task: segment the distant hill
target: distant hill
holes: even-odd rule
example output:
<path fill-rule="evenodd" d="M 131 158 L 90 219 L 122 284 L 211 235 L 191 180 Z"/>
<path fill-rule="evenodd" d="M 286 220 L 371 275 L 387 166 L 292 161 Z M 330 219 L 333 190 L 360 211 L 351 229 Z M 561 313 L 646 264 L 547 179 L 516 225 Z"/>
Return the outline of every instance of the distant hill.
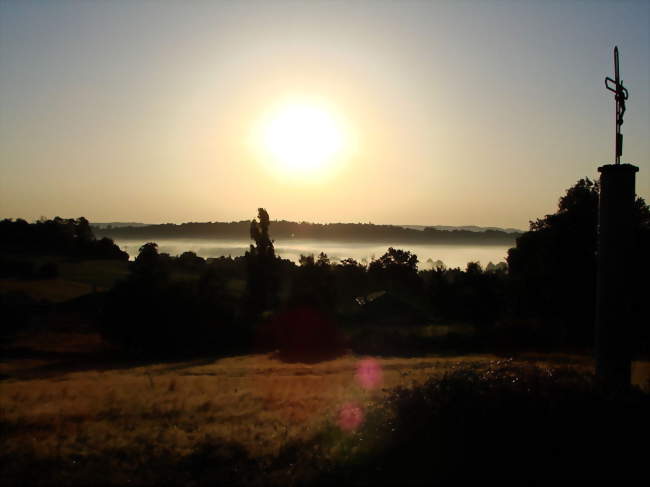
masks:
<path fill-rule="evenodd" d="M 433 226 L 415 225 L 399 225 L 405 228 L 420 230 L 427 228 L 434 228 L 440 230 L 452 231 L 457 230 L 465 230 L 474 232 L 493 231 L 500 231 L 508 233 L 523 233 L 524 231 L 520 229 L 512 228 L 490 227 L 474 226 L 476 225 L 456 226 L 434 225 Z"/>
<path fill-rule="evenodd" d="M 522 233 L 513 229 L 506 230 L 489 228 L 471 227 L 458 228 L 454 227 L 429 227 L 390 225 L 377 225 L 370 223 L 332 223 L 326 224 L 302 222 L 293 222 L 283 220 L 271 222 L 271 235 L 275 240 L 307 239 L 331 241 L 387 243 L 392 244 L 413 243 L 496 245 L 514 245 L 516 238 Z M 105 227 L 96 227 L 97 234 L 118 239 L 210 239 L 249 240 L 250 220 L 234 222 L 191 222 L 179 224 L 133 225 Z"/>
<path fill-rule="evenodd" d="M 152 224 L 133 222 L 92 222 L 91 227 L 99 229 L 103 229 L 109 227 L 115 228 L 124 227 L 139 227 L 148 226 Z"/>

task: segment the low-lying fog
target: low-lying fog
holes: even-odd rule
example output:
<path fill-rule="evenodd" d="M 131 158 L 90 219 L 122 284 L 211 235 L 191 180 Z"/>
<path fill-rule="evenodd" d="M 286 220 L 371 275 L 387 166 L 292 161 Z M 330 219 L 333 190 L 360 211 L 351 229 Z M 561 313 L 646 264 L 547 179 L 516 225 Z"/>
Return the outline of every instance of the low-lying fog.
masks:
<path fill-rule="evenodd" d="M 306 240 L 275 240 L 276 254 L 283 258 L 298 262 L 301 254 L 306 255 L 324 252 L 335 262 L 350 257 L 360 262 L 366 263 L 384 254 L 389 246 L 414 252 L 418 257 L 420 270 L 430 267 L 428 260 L 435 261 L 440 260 L 448 267 L 465 267 L 468 261 L 479 261 L 483 267 L 490 262 L 497 263 L 505 260 L 509 245 L 447 245 L 425 244 L 387 244 Z M 159 251 L 174 256 L 189 250 L 204 258 L 226 256 L 242 256 L 249 248 L 250 242 L 241 240 L 177 239 L 160 239 L 155 240 L 159 247 Z M 151 240 L 132 240 L 118 239 L 114 241 L 129 254 L 131 259 L 135 258 L 141 245 Z"/>

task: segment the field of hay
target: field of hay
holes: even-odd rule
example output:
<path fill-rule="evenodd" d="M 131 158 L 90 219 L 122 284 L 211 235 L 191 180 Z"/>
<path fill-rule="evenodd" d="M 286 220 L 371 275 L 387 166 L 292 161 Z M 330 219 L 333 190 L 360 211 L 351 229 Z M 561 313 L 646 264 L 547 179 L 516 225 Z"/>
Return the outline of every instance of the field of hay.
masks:
<path fill-rule="evenodd" d="M 99 454 L 103 451 L 137 446 L 150 453 L 187 454 L 198 444 L 207 440 L 224 440 L 240 444 L 252 455 L 274 454 L 288 442 L 307 438 L 328 424 L 347 430 L 350 410 L 362 422 L 364 410 L 381 400 L 390 388 L 422 383 L 429 377 L 441 374 L 455 367 L 473 364 L 479 367 L 498 358 L 490 355 L 442 356 L 418 358 L 369 358 L 350 355 L 317 364 L 285 363 L 265 354 L 186 362 L 109 369 L 54 373 L 47 378 L 31 377 L 22 369 L 35 366 L 27 361 L 4 362 L 1 371 L 5 378 L 0 384 L 0 406 L 6 455 L 26 451 L 38 458 L 53 458 Z M 587 371 L 592 367 L 590 359 L 572 356 L 556 355 L 543 357 L 523 356 L 518 360 L 540 365 L 569 363 Z M 647 363 L 635 364 L 636 382 L 645 382 L 650 370 Z"/>
<path fill-rule="evenodd" d="M 7 430 L 7 448 L 29 446 L 38 456 L 81 455 L 132 444 L 146 444 L 152 449 L 176 450 L 179 454 L 188 453 L 199 442 L 211 438 L 241 443 L 253 454 L 274 453 L 287 441 L 308 436 L 328 422 L 335 422 L 340 411 L 347 403 L 363 405 L 379 400 L 388 388 L 422 382 L 432 374 L 440 373 L 459 362 L 458 358 L 379 359 L 380 378 L 367 388 L 359 381 L 358 369 L 361 358 L 350 355 L 331 361 L 315 364 L 286 364 L 267 355 L 249 355 L 206 362 L 168 363 L 117 370 L 73 372 L 46 379 L 6 380 L 1 385 L 0 407 Z M 487 362 L 492 356 L 463 357 L 463 361 Z"/>

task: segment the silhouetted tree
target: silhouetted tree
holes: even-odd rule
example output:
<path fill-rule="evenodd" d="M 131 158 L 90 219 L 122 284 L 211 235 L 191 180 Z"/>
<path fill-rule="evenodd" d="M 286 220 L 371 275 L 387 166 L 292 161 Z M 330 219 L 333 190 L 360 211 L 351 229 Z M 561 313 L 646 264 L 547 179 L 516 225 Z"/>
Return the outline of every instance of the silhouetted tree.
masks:
<path fill-rule="evenodd" d="M 319 253 L 318 258 L 315 264 L 317 267 L 326 268 L 330 269 L 329 268 L 331 264 L 331 262 L 327 254 L 323 252 Z"/>
<path fill-rule="evenodd" d="M 307 267 L 314 266 L 315 264 L 314 254 L 309 254 L 305 255 L 301 254 L 299 258 L 299 265 L 302 267 Z"/>
<path fill-rule="evenodd" d="M 270 221 L 268 212 L 263 208 L 258 208 L 258 220 L 253 219 L 250 224 L 250 236 L 254 243 L 246 254 L 248 273 L 247 283 L 249 304 L 253 312 L 258 313 L 272 308 L 277 294 L 277 273 L 274 246 L 269 234 Z"/>
<path fill-rule="evenodd" d="M 178 258 L 178 262 L 182 268 L 189 270 L 200 270 L 205 264 L 205 259 L 199 256 L 197 256 L 195 252 L 190 251 L 186 251 L 181 254 Z"/>
<path fill-rule="evenodd" d="M 270 221 L 268 212 L 263 208 L 258 208 L 258 222 L 254 218 L 251 222 L 250 229 L 250 238 L 255 241 L 255 246 L 251 245 L 250 248 L 250 252 L 260 257 L 271 259 L 275 257 L 273 242 L 270 238 L 269 233 Z"/>
<path fill-rule="evenodd" d="M 143 244 L 139 249 L 139 254 L 130 265 L 130 269 L 135 276 L 139 278 L 151 280 L 160 280 L 168 276 L 168 271 L 161 256 L 158 251 L 158 245 L 153 242 Z"/>
<path fill-rule="evenodd" d="M 343 302 L 344 307 L 352 305 L 354 298 L 364 296 L 368 294 L 368 282 L 366 268 L 354 259 L 349 258 L 341 260 L 334 268 L 334 272 L 336 281 L 336 287 L 339 293 L 340 298 Z"/>
<path fill-rule="evenodd" d="M 95 238 L 94 236 L 88 220 L 83 217 L 79 217 L 76 221 L 74 225 L 74 229 L 75 237 L 77 241 L 83 244 L 89 244 L 93 242 Z"/>
<path fill-rule="evenodd" d="M 316 259 L 313 254 L 307 255 L 301 255 L 299 260 L 300 266 L 297 270 L 293 286 L 293 294 L 292 299 L 294 304 L 308 305 L 314 308 L 318 308 L 321 312 L 328 313 L 333 312 L 336 306 L 337 296 L 337 290 L 329 257 L 325 253 L 321 252 Z"/>
<path fill-rule="evenodd" d="M 542 318 L 548 327 L 553 327 L 559 343 L 578 345 L 588 345 L 592 343 L 595 306 L 597 232 L 599 184 L 586 178 L 580 180 L 560 198 L 557 212 L 530 223 L 530 230 L 517 238 L 516 247 L 509 250 L 507 257 L 511 279 L 511 293 L 515 313 L 520 316 Z M 639 249 L 646 249 L 649 243 L 650 213 L 643 199 L 638 197 L 635 204 L 635 216 Z M 649 256 L 646 250 L 642 250 L 638 255 L 638 270 L 634 278 L 642 274 L 647 276 Z"/>
<path fill-rule="evenodd" d="M 369 265 L 368 269 L 369 277 L 374 286 L 380 289 L 390 290 L 394 292 L 408 294 L 419 288 L 419 281 L 417 273 L 417 266 L 418 260 L 417 256 L 409 251 L 407 251 L 390 247 L 387 252 L 378 259 L 372 261 Z"/>

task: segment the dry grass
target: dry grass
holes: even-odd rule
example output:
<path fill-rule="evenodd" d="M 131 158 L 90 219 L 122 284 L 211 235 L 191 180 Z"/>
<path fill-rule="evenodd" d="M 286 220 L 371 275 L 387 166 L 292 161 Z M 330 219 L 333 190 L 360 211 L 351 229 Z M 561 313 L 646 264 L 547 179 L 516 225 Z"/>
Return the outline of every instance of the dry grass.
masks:
<path fill-rule="evenodd" d="M 421 383 L 430 377 L 461 365 L 475 364 L 480 367 L 496 357 L 488 355 L 452 357 L 404 358 L 378 359 L 383 375 L 382 385 L 372 390 L 365 390 L 356 379 L 357 366 L 362 358 L 351 355 L 313 365 L 283 363 L 268 355 L 249 355 L 206 362 L 169 363 L 120 370 L 73 372 L 49 379 L 20 380 L 11 378 L 0 383 L 0 411 L 4 428 L 5 454 L 28 450 L 37 457 L 46 458 L 99 454 L 103 451 L 138 446 L 153 454 L 160 452 L 185 455 L 203 441 L 216 439 L 240 443 L 253 455 L 274 454 L 289 441 L 307 438 L 328 423 L 336 423 L 342 405 L 353 403 L 365 407 L 382 400 L 388 390 L 399 385 L 408 386 Z M 524 357 L 526 362 L 543 364 L 571 361 L 577 367 L 587 370 L 592 366 L 590 360 L 567 356 Z M 634 367 L 642 381 L 648 379 L 649 363 Z"/>
<path fill-rule="evenodd" d="M 363 403 L 380 400 L 384 392 L 380 389 L 366 391 L 354 380 L 359 357 L 349 356 L 315 365 L 282 363 L 265 354 L 217 360 L 209 364 L 185 363 L 165 364 L 121 370 L 71 373 L 49 380 L 9 380 L 2 383 L 0 403 L 3 419 L 8 426 L 7 437 L 9 448 L 30 444 L 39 455 L 48 456 L 70 453 L 83 454 L 140 442 L 166 449 L 172 448 L 181 454 L 191 451 L 195 444 L 209 437 L 242 443 L 253 454 L 272 453 L 289 440 L 305 437 L 336 416 L 340 407 L 347 402 Z M 422 382 L 433 373 L 440 373 L 459 360 L 437 359 L 388 359 L 379 361 L 383 370 L 383 388 Z M 463 360 L 487 361 L 491 357 L 471 357 Z"/>

